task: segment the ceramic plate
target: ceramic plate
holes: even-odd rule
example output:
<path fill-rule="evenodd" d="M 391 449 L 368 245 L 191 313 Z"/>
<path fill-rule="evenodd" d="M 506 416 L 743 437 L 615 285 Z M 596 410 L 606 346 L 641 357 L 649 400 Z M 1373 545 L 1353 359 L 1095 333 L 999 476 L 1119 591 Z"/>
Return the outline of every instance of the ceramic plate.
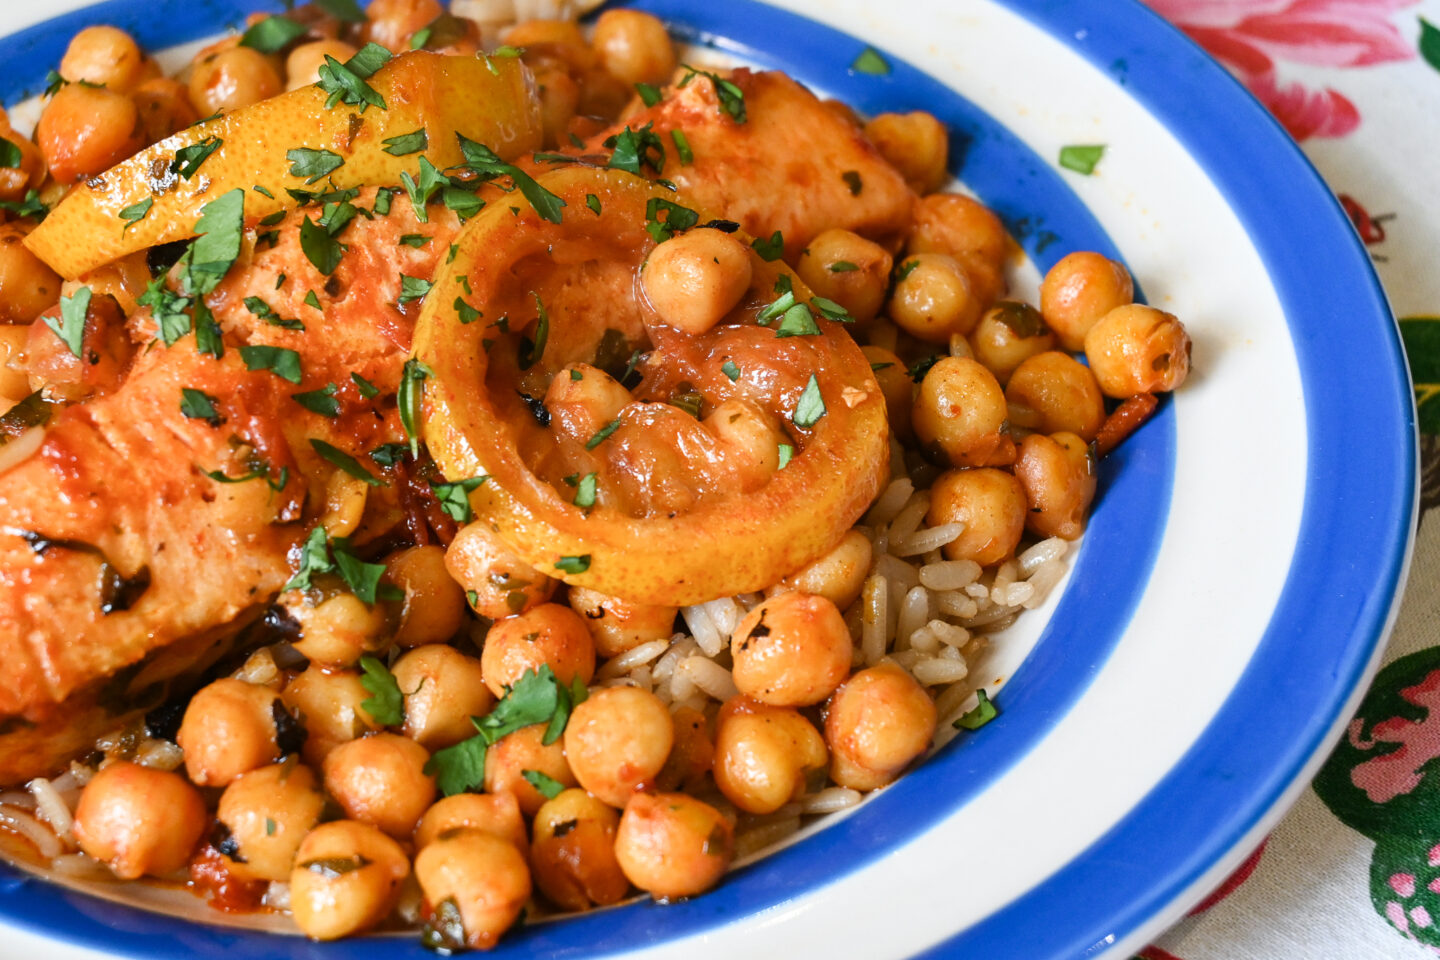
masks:
<path fill-rule="evenodd" d="M 1415 502 L 1414 412 L 1398 336 L 1368 259 L 1337 203 L 1289 138 L 1223 70 L 1146 8 L 1128 0 L 786 0 L 783 9 L 747 1 L 636 0 L 671 23 L 679 37 L 744 61 L 780 68 L 866 112 L 929 109 L 950 126 L 954 174 L 1002 216 L 1030 259 L 1021 286 L 1074 248 L 1123 256 L 1153 304 L 1182 316 L 1195 340 L 1193 375 L 1175 400 L 1104 463 L 1101 498 L 1063 594 L 998 644 L 991 688 L 1002 713 L 851 813 L 738 870 L 711 894 L 677 905 L 638 904 L 517 930 L 494 953 L 500 957 L 813 955 L 820 950 L 870 958 L 942 956 L 1029 960 L 1128 955 L 1216 885 L 1256 843 L 1303 786 L 1354 707 L 1387 633 L 1408 559 Z M 0 936 L 42 957 L 421 958 L 415 940 L 367 939 L 330 945 L 214 924 L 217 914 L 163 915 L 77 893 L 7 870 L 0 874 Z M 39 23 L 63 4 L 6 5 L 0 16 L 0 93 L 9 104 L 38 91 L 75 29 L 92 22 L 117 23 L 153 50 L 219 33 L 252 9 L 279 9 L 259 0 L 112 0 Z M 1059 168 L 1062 146 L 1105 145 L 1093 176 Z M 890 72 L 876 75 L 851 67 L 867 45 L 882 51 Z"/>

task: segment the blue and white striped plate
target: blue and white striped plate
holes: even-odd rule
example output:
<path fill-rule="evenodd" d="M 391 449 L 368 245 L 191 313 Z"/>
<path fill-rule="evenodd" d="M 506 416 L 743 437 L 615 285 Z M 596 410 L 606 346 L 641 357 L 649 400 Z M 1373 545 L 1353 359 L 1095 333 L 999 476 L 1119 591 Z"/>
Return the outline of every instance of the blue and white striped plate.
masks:
<path fill-rule="evenodd" d="M 639 904 L 519 929 L 494 952 L 500 957 L 815 955 L 1043 960 L 1128 955 L 1211 889 L 1244 857 L 1300 791 L 1356 704 L 1388 632 L 1409 557 L 1416 497 L 1413 399 L 1395 326 L 1367 256 L 1336 201 L 1284 131 L 1214 62 L 1134 0 L 785 0 L 782 9 L 745 0 L 633 0 L 669 21 L 680 37 L 791 75 L 866 112 L 927 109 L 951 126 L 954 173 L 1002 216 L 1040 271 L 1074 248 L 1123 255 L 1154 304 L 1181 316 L 1194 338 L 1194 372 L 1178 397 L 1105 463 L 1101 499 L 1062 596 L 996 643 L 997 721 L 959 740 L 851 814 L 734 873 L 714 892 L 678 905 Z M 128 887 L 100 899 L 0 867 L 0 941 L 40 958 L 422 958 L 419 943 L 373 938 L 328 945 L 216 923 L 217 914 L 167 903 L 168 915 L 138 908 Z M 0 10 L 0 94 L 8 105 L 38 91 L 75 30 L 88 23 L 117 23 L 153 50 L 220 33 L 251 10 L 280 8 L 264 0 L 113 0 L 80 9 L 82 0 Z M 1065 144 L 1105 144 L 1104 158 L 1089 178 L 1058 169 L 1057 154 Z M 850 69 L 866 45 L 881 49 L 893 70 L 878 76 Z"/>

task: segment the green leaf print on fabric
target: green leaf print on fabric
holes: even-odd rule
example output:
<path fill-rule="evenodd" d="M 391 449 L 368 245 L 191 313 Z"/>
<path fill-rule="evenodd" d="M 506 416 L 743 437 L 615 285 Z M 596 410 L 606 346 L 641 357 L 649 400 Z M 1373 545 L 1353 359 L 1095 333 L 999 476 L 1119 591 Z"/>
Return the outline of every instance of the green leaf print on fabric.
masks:
<path fill-rule="evenodd" d="M 1437 70 L 1440 70 L 1440 29 L 1422 17 L 1419 18 L 1420 26 L 1420 34 L 1418 46 L 1419 51 L 1424 60 Z"/>
<path fill-rule="evenodd" d="M 1323 767 L 1312 785 L 1321 799 L 1342 822 L 1373 839 L 1440 839 L 1440 647 L 1433 647 L 1399 659 L 1380 671 L 1340 744 Z"/>
<path fill-rule="evenodd" d="M 1440 316 L 1413 316 L 1400 319 L 1400 328 L 1414 383 L 1420 432 L 1440 436 Z"/>
<path fill-rule="evenodd" d="M 1385 838 L 1375 848 L 1370 871 L 1370 893 L 1375 910 L 1406 938 L 1431 947 L 1440 947 L 1440 839 L 1433 835 L 1427 839 Z"/>

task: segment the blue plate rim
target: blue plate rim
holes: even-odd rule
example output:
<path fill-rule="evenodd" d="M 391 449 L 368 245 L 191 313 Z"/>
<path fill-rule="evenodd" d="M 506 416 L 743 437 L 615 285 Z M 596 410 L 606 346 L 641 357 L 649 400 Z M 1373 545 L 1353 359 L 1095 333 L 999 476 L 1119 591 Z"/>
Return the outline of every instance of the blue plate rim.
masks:
<path fill-rule="evenodd" d="M 1125 37 L 1129 31 L 1129 40 L 1136 40 L 1136 18 L 1143 26 L 1137 30 L 1146 42 L 1155 45 L 1165 52 L 1165 56 L 1156 55 L 1154 64 L 1131 49 L 1130 70 L 1135 72 L 1137 64 L 1146 64 L 1154 68 L 1153 76 L 1163 76 L 1167 70 L 1178 70 L 1182 64 L 1187 68 L 1194 68 L 1198 65 L 1210 69 L 1207 80 L 1226 92 L 1222 100 L 1227 97 L 1233 100 L 1238 96 L 1252 113 L 1259 111 L 1259 119 L 1270 127 L 1272 135 L 1284 136 L 1263 111 L 1225 72 L 1201 53 L 1169 26 L 1145 8 L 1134 9 L 1138 4 L 1113 5 L 1109 12 L 1097 9 L 1104 6 L 1103 2 L 1060 4 L 1049 3 L 1044 0 L 1001 0 L 1002 4 L 1022 14 L 1062 41 L 1077 49 L 1102 68 L 1112 65 L 1119 58 L 1110 55 L 1117 52 L 1124 53 L 1123 44 L 1104 34 L 1103 25 L 1127 21 L 1125 29 L 1114 35 Z M 982 941 L 973 938 L 986 936 L 987 925 L 995 923 L 1010 910 L 1022 910 L 1009 919 L 1014 919 L 1023 915 L 1029 927 L 1033 922 L 1033 910 L 1038 907 L 1043 908 L 1048 914 L 1055 914 L 1057 921 L 1062 920 L 1069 921 L 1061 924 L 1057 931 L 1081 925 L 1088 931 L 1094 925 L 1094 918 L 1100 905 L 1092 902 L 1085 902 L 1085 917 L 1071 917 L 1064 908 L 1066 902 L 1074 902 L 1074 898 L 1067 895 L 1061 895 L 1059 904 L 1046 901 L 1054 892 L 1051 888 L 1056 880 L 1062 880 L 1073 867 L 1077 866 L 1078 862 L 1065 868 L 1053 878 L 1000 913 L 974 927 L 938 948 L 943 954 L 964 953 L 968 955 L 974 944 Z M 1385 592 L 1386 598 L 1392 598 L 1409 544 L 1409 534 L 1401 536 L 1399 544 L 1391 542 L 1390 562 L 1387 567 L 1388 574 L 1385 582 L 1390 585 Z M 198 20 L 212 31 L 216 22 L 215 8 L 235 6 L 217 3 L 212 0 L 203 0 L 190 6 L 190 10 L 197 11 Z M 1385 617 L 1382 613 L 1377 616 L 1372 604 L 1367 606 L 1366 625 L 1376 627 L 1375 632 L 1369 641 L 1359 644 L 1372 652 L 1379 641 Z M 1109 932 L 1090 940 L 1088 932 L 1073 940 L 1072 946 L 1083 946 L 1079 941 L 1088 940 L 1091 945 L 1112 942 L 1118 931 L 1123 932 L 1124 923 L 1117 921 L 1111 924 L 1101 924 L 1114 928 Z M 1081 861 L 1094 852 L 1109 849 L 1107 845 L 1123 839 L 1122 832 L 1131 818 L 1127 818 L 1113 833 L 1100 841 L 1086 854 L 1082 854 Z M 1088 951 L 1088 947 L 1082 950 L 1071 952 L 1068 946 L 1057 946 L 1053 954 L 1032 952 L 1039 944 L 1027 944 L 1026 958 L 1045 956 L 1076 956 Z M 1364 672 L 1364 664 L 1357 664 L 1357 650 L 1348 650 L 1350 655 L 1346 661 L 1347 669 L 1354 674 L 1353 681 L 1357 682 Z M 1310 178 L 1319 180 L 1301 153 L 1285 137 L 1285 143 L 1289 148 L 1289 160 L 1298 159 L 1304 166 Z M 1271 632 L 1267 633 L 1261 649 L 1242 680 L 1242 685 L 1251 676 L 1257 663 L 1272 641 Z M 1160 117 L 1166 108 L 1165 98 L 1161 96 L 1146 102 L 1147 108 Z M 1412 443 L 1407 451 L 1409 475 L 1414 475 L 1413 414 L 1410 421 Z M 1378 282 L 1369 266 L 1368 258 L 1364 258 L 1364 268 L 1375 293 L 1379 293 Z M 1307 501 L 1305 511 L 1307 518 L 1312 514 L 1311 496 L 1314 486 L 1307 482 Z M 58 19 L 62 22 L 69 17 L 95 16 L 94 7 Z M 1206 733 L 1191 753 L 1197 755 L 1211 731 L 1208 727 Z M 1413 484 L 1408 512 L 1413 530 Z M 1189 876 L 1191 882 L 1182 886 L 1190 886 L 1202 870 L 1191 870 Z M 1086 28 L 1081 39 L 1075 26 L 1076 22 L 1083 22 Z M 1176 768 L 1182 768 L 1197 758 L 1188 755 Z M 1392 356 L 1398 349 L 1398 336 L 1391 331 L 1393 345 Z M 1167 61 L 1165 57 L 1173 57 L 1178 54 L 1184 54 L 1180 62 Z M 1312 412 L 1310 408 L 1312 398 L 1307 388 L 1307 415 Z M 1302 765 L 1319 748 L 1315 747 L 1306 754 L 1305 760 L 1298 761 Z M 1220 716 L 1227 716 L 1232 704 L 1228 701 Z M 1403 385 L 1406 391 L 1405 402 L 1409 404 L 1408 379 Z M 59 32 L 55 20 L 48 25 L 49 29 Z M 1388 308 L 1383 308 L 1383 293 L 1380 297 L 1383 315 L 1388 316 Z M 1224 854 L 1227 848 L 1217 852 L 1211 863 Z M 1340 213 L 1332 198 L 1330 204 L 1335 214 Z M 998 940 L 993 946 L 1004 949 L 1005 944 Z M 1127 916 L 1125 910 L 1114 914 L 1118 917 Z M 1315 461 L 1315 451 L 1312 444 L 1312 467 Z M 1293 584 L 1288 582 L 1285 591 L 1289 593 Z M 1214 173 L 1210 165 L 1205 165 L 1208 173 Z M 1358 658 L 1368 664 L 1371 657 Z M 1350 245 L 1359 248 L 1358 239 Z M 1404 366 L 1402 362 L 1399 368 L 1403 376 Z M 255 7 L 261 4 L 250 3 L 246 6 Z M 1292 582 L 1295 576 L 1295 570 L 1292 566 Z M 1292 315 L 1287 304 L 1287 316 Z M 1152 799 L 1147 797 L 1142 807 Z M 1302 541 L 1305 530 L 1302 526 Z M 1074 13 L 1079 19 L 1071 18 Z M 1307 416 L 1311 423 L 1316 421 Z M 1187 139 L 1187 146 L 1193 146 Z M 149 14 L 153 16 L 153 6 Z M 58 59 L 58 51 L 53 58 Z M 1344 222 L 1348 231 L 1348 221 Z"/>

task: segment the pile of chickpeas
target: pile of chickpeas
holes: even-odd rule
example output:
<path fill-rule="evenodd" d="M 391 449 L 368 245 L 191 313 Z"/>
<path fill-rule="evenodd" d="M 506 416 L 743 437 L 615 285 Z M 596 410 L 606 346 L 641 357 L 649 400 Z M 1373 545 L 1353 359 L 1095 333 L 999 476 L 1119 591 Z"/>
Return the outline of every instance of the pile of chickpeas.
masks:
<path fill-rule="evenodd" d="M 184 772 L 111 758 L 87 782 L 74 817 L 79 848 L 125 879 L 172 876 L 203 861 L 260 898 L 271 884 L 288 884 L 288 908 L 302 932 L 326 940 L 384 925 L 407 895 L 422 900 L 421 916 L 434 920 L 448 903 L 463 925 L 464 946 L 488 947 L 518 919 L 536 891 L 558 909 L 583 910 L 644 891 L 662 899 L 690 897 L 715 885 L 734 859 L 736 817 L 763 817 L 828 784 L 863 792 L 887 785 L 930 748 L 938 719 L 932 694 L 892 660 L 861 669 L 848 619 L 872 564 L 870 539 L 853 530 L 829 553 L 776 585 L 745 615 L 719 659 L 739 692 L 722 703 L 698 695 L 671 704 L 604 666 L 638 647 L 673 638 L 679 611 L 565 586 L 517 557 L 484 522 L 470 523 L 447 544 L 396 549 L 382 560 L 404 599 L 367 605 L 345 591 L 287 592 L 277 600 L 293 642 L 256 652 L 240 671 L 207 684 L 191 697 L 176 734 Z M 938 191 L 948 179 L 945 129 L 927 113 L 878 115 L 863 130 L 916 192 L 914 221 L 906 236 L 885 244 L 836 228 L 814 237 L 794 265 L 807 286 L 847 309 L 882 392 L 907 471 L 933 485 L 928 522 L 965 524 L 943 556 L 992 568 L 1012 558 L 1023 536 L 1078 538 L 1095 491 L 1093 444 L 1113 419 L 1106 402 L 1175 389 L 1189 370 L 1189 339 L 1174 316 L 1133 302 L 1132 280 L 1123 266 L 1093 252 L 1067 255 L 1045 275 L 1038 307 L 1002 299 L 1013 245 L 997 217 L 970 197 Z M 0 128 L 24 153 L 21 168 L 0 170 L 0 199 L 20 202 L 31 189 L 46 199 L 194 120 L 313 82 L 325 54 L 343 61 L 368 40 L 399 51 L 443 10 L 435 0 L 374 0 L 357 31 L 301 7 L 314 35 L 280 57 L 222 41 L 202 51 L 178 78 L 166 78 L 123 30 L 89 27 L 75 37 L 58 70 L 67 81 L 46 103 L 34 141 Z M 616 116 L 631 99 L 633 83 L 667 83 L 677 62 L 661 21 L 631 10 L 604 12 L 588 42 L 572 22 L 536 21 L 515 26 L 504 40 L 522 48 L 540 82 L 547 138 L 553 145 L 580 115 Z M 682 329 L 707 329 L 748 284 L 748 250 L 722 232 L 705 229 L 659 245 L 647 268 L 645 288 L 663 318 Z M 481 791 L 439 797 L 431 756 L 476 734 L 474 725 L 527 676 L 546 667 L 560 684 L 589 687 L 559 737 L 546 744 L 544 723 L 521 728 L 489 746 Z M 61 294 L 61 281 L 23 248 L 24 220 L 0 224 L 0 400 L 16 401 L 38 385 L 23 366 L 29 327 Z M 401 721 L 383 726 L 372 713 L 361 657 L 381 658 L 402 694 Z M 359 526 L 364 496 L 326 514 L 329 535 L 346 536 Z M 482 35 L 472 29 L 447 52 L 474 53 Z"/>

